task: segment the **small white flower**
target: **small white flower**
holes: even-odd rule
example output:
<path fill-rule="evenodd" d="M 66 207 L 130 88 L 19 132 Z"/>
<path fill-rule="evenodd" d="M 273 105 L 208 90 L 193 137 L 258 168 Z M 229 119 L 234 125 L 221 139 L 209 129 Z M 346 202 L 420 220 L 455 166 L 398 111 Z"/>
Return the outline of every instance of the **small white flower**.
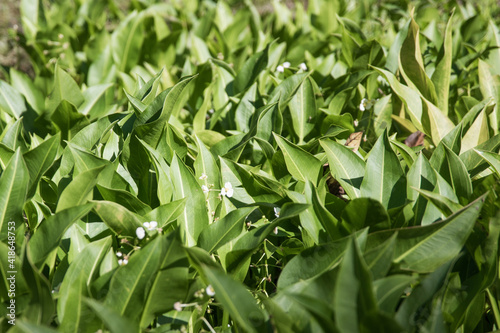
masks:
<path fill-rule="evenodd" d="M 120 251 L 116 253 L 117 258 L 118 257 L 121 257 L 122 255 L 122 253 Z"/>
<path fill-rule="evenodd" d="M 210 285 L 208 285 L 206 289 L 206 294 L 211 297 L 212 297 L 215 295 L 215 291 L 214 288 Z"/>
<path fill-rule="evenodd" d="M 278 233 L 278 227 L 275 227 L 273 231 L 273 233 L 277 235 Z"/>
<path fill-rule="evenodd" d="M 356 128 L 359 124 L 359 122 L 356 118 L 354 121 L 354 125 Z"/>
<path fill-rule="evenodd" d="M 289 68 L 291 64 L 289 63 L 291 62 L 284 62 L 282 66 L 285 68 Z"/>
<path fill-rule="evenodd" d="M 149 231 L 155 230 L 157 227 L 157 223 L 156 221 L 153 221 L 149 222 L 144 222 L 143 224 L 144 228 L 145 228 Z"/>
<path fill-rule="evenodd" d="M 209 192 L 209 190 L 207 186 L 206 185 L 202 185 L 201 187 L 203 191 L 205 194 Z"/>
<path fill-rule="evenodd" d="M 307 67 L 305 63 L 303 63 L 299 64 L 298 68 L 304 70 L 302 71 L 307 71 Z"/>
<path fill-rule="evenodd" d="M 145 236 L 145 229 L 142 227 L 138 227 L 136 230 L 136 234 L 139 240 L 143 239 Z"/>
<path fill-rule="evenodd" d="M 280 207 L 274 207 L 274 212 L 276 217 L 279 218 L 280 214 L 280 209 L 281 211 Z"/>
<path fill-rule="evenodd" d="M 203 172 L 199 178 L 201 180 L 205 180 L 209 177 L 204 173 Z"/>
<path fill-rule="evenodd" d="M 64 35 L 60 33 L 59 35 L 58 33 L 58 38 L 61 39 L 65 38 L 64 37 Z"/>
<path fill-rule="evenodd" d="M 174 304 L 174 308 L 175 310 L 180 312 L 181 310 L 182 312 L 182 306 L 181 302 L 175 302 Z"/>
<path fill-rule="evenodd" d="M 214 109 L 210 109 L 207 111 L 211 114 L 213 114 L 215 112 Z"/>
<path fill-rule="evenodd" d="M 278 65 L 280 66 L 277 66 L 276 71 L 277 69 L 277 72 L 283 73 L 284 71 L 284 67 L 282 65 Z"/>
<path fill-rule="evenodd" d="M 221 190 L 221 195 L 223 196 L 232 197 L 233 195 L 233 191 L 232 184 L 230 182 L 226 182 Z"/>
<path fill-rule="evenodd" d="M 359 107 L 361 111 L 370 110 L 373 106 L 375 102 L 375 100 L 368 100 L 370 99 L 363 98 Z"/>
<path fill-rule="evenodd" d="M 128 264 L 128 260 L 126 259 L 119 259 L 118 262 L 118 264 L 122 266 Z"/>

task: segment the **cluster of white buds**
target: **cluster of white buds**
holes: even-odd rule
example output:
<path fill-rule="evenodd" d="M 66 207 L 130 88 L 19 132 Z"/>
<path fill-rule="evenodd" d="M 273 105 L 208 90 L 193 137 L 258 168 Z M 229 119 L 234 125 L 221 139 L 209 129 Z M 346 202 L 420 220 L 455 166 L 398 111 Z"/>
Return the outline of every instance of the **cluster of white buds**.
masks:
<path fill-rule="evenodd" d="M 362 111 L 370 110 L 373 107 L 377 100 L 375 100 L 363 98 L 360 104 L 359 109 Z"/>
<path fill-rule="evenodd" d="M 282 73 L 283 73 L 286 68 L 290 68 L 291 64 L 290 62 L 286 61 L 282 64 L 277 66 L 276 71 Z M 298 65 L 298 69 L 304 71 L 308 70 L 307 69 L 307 67 L 305 63 L 302 63 Z"/>
<path fill-rule="evenodd" d="M 138 227 L 136 230 L 136 234 L 138 239 L 142 240 L 145 236 L 146 235 L 146 231 L 155 231 L 153 230 L 161 231 L 161 228 L 158 228 L 158 223 L 155 221 L 151 221 L 149 222 L 145 222 L 143 223 L 143 227 Z"/>
<path fill-rule="evenodd" d="M 118 264 L 121 266 L 128 264 L 128 257 L 129 256 L 121 254 L 123 253 L 119 251 L 117 253 L 116 251 L 116 256 L 121 259 L 118 259 Z M 122 257 L 123 256 L 123 259 Z"/>

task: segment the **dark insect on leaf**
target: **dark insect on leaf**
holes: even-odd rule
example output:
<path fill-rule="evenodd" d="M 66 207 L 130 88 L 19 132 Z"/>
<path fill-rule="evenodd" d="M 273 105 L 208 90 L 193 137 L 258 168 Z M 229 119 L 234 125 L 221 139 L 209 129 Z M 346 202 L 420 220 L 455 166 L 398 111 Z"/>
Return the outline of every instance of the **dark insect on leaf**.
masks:
<path fill-rule="evenodd" d="M 424 140 L 425 134 L 419 131 L 417 131 L 408 136 L 407 139 L 403 142 L 409 147 L 423 146 Z"/>
<path fill-rule="evenodd" d="M 346 141 L 344 146 L 353 147 L 353 151 L 356 152 L 359 148 L 363 134 L 363 132 L 353 132 Z"/>

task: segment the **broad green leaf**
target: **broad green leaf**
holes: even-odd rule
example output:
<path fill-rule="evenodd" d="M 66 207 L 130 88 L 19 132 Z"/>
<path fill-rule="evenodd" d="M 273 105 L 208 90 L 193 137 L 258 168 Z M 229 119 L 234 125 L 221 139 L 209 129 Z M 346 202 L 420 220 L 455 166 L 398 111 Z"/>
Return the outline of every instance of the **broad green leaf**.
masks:
<path fill-rule="evenodd" d="M 394 313 L 404 291 L 415 281 L 415 277 L 407 275 L 395 274 L 381 279 L 375 280 L 373 283 L 374 292 L 377 300 L 378 307 L 383 311 L 387 313 L 393 314 Z"/>
<path fill-rule="evenodd" d="M 134 320 L 140 318 L 145 302 L 145 297 L 148 293 L 150 284 L 154 278 L 160 265 L 162 252 L 165 245 L 165 240 L 163 236 L 157 237 L 132 255 L 129 259 L 127 264 L 118 268 L 111 280 L 108 293 L 106 297 L 103 305 L 125 317 Z"/>
<path fill-rule="evenodd" d="M 50 94 L 47 100 L 46 105 L 49 113 L 53 113 L 58 107 L 63 100 L 74 106 L 75 108 L 80 106 L 84 102 L 84 98 L 78 85 L 70 75 L 59 66 L 56 65 L 54 82 L 53 89 Z"/>
<path fill-rule="evenodd" d="M 215 297 L 234 320 L 247 332 L 258 332 L 264 329 L 266 318 L 264 313 L 257 304 L 254 298 L 243 285 L 231 278 L 220 270 L 205 266 L 203 266 L 203 270 L 215 291 Z"/>
<path fill-rule="evenodd" d="M 443 221 L 426 226 L 402 229 L 398 230 L 394 259 L 394 263 L 399 265 L 400 269 L 413 270 L 420 272 L 430 272 L 452 259 L 460 252 L 471 232 L 484 201 L 484 197 L 481 197 Z M 367 244 L 368 248 L 378 245 L 393 235 L 394 230 L 388 230 L 374 233 L 368 236 Z"/>
<path fill-rule="evenodd" d="M 357 198 L 350 201 L 345 207 L 342 213 L 342 225 L 351 232 L 362 229 L 366 227 L 370 227 L 370 231 L 373 231 L 390 228 L 390 223 L 389 216 L 386 210 L 379 201 L 369 198 Z"/>
<path fill-rule="evenodd" d="M 103 166 L 87 170 L 82 172 L 75 177 L 73 179 L 63 191 L 60 196 L 57 206 L 56 212 L 59 212 L 65 209 L 72 207 L 81 205 L 92 199 L 92 194 L 91 192 L 97 183 L 97 178 L 98 176 L 104 168 L 104 166 Z"/>
<path fill-rule="evenodd" d="M 149 211 L 148 213 L 144 215 L 145 220 L 156 221 L 158 222 L 158 227 L 162 228 L 166 227 L 168 223 L 174 221 L 184 210 L 185 205 L 187 200 L 186 198 L 178 200 L 157 207 L 153 210 Z"/>
<path fill-rule="evenodd" d="M 144 13 L 139 13 L 136 10 L 127 16 L 118 26 L 111 36 L 111 47 L 113 59 L 117 67 L 119 72 L 128 72 L 131 68 L 137 64 L 141 54 L 141 49 L 144 39 L 143 35 L 144 31 L 144 26 L 143 21 L 145 17 Z"/>
<path fill-rule="evenodd" d="M 316 185 L 320 176 L 320 172 L 322 171 L 322 164 L 319 160 L 309 153 L 280 136 L 274 133 L 274 138 L 280 147 L 283 153 L 287 167 L 289 171 L 295 179 L 304 182 L 310 181 Z"/>
<path fill-rule="evenodd" d="M 372 198 L 381 202 L 383 206 L 388 209 L 401 206 L 405 203 L 406 193 L 406 180 L 398 158 L 392 149 L 387 136 L 387 131 L 377 141 L 367 157 L 365 174 L 360 189 L 361 196 Z"/>
<path fill-rule="evenodd" d="M 135 333 L 139 331 L 139 326 L 137 322 L 133 321 L 128 318 L 121 315 L 116 311 L 107 306 L 100 303 L 93 299 L 87 298 L 83 298 L 84 302 L 102 321 L 109 330 L 113 333 Z"/>
<path fill-rule="evenodd" d="M 452 67 L 452 27 L 453 11 L 447 22 L 444 34 L 444 41 L 438 57 L 436 68 L 431 78 L 434 85 L 437 97 L 437 107 L 443 111 L 444 115 L 448 115 L 449 94 L 450 84 L 450 79 Z"/>
<path fill-rule="evenodd" d="M 481 156 L 484 160 L 488 162 L 495 171 L 500 178 L 500 158 L 498 154 L 495 154 L 490 152 L 474 149 L 475 152 Z"/>
<path fill-rule="evenodd" d="M 423 103 L 422 104 L 423 108 L 422 123 L 424 129 L 426 133 L 430 134 L 431 137 L 435 145 L 438 145 L 441 140 L 450 132 L 456 127 L 451 120 L 440 110 L 433 104 L 426 99 L 422 98 Z"/>
<path fill-rule="evenodd" d="M 151 211 L 151 208 L 129 192 L 124 190 L 114 189 L 109 188 L 99 185 L 96 186 L 104 200 L 116 203 L 121 205 L 127 209 L 131 211 L 140 215 L 144 215 Z"/>
<path fill-rule="evenodd" d="M 69 143 L 68 147 L 72 155 L 74 162 L 74 167 L 73 176 L 75 178 L 83 172 L 94 169 L 103 167 L 104 166 L 109 165 L 109 162 L 96 156 L 96 155 L 90 153 Z"/>
<path fill-rule="evenodd" d="M 248 216 L 255 208 L 253 207 L 243 207 L 230 212 L 221 219 L 207 226 L 201 233 L 199 239 L 199 246 L 207 251 L 207 252 L 212 253 L 229 241 L 238 237 L 243 232 L 245 225 L 245 221 Z"/>
<path fill-rule="evenodd" d="M 58 247 L 63 235 L 70 226 L 79 219 L 88 214 L 95 204 L 91 203 L 88 203 L 83 205 L 77 206 L 62 210 L 51 216 L 41 223 L 29 241 L 27 250 L 31 259 L 34 264 L 39 264 L 49 255 L 51 251 Z"/>
<path fill-rule="evenodd" d="M 335 312 L 335 320 L 337 325 L 341 332 L 358 332 L 363 327 L 370 327 L 369 319 L 376 316 L 377 309 L 377 305 L 372 286 L 372 278 L 369 270 L 361 255 L 355 236 L 349 242 L 340 266 L 335 286 L 335 293 L 333 301 Z"/>
<path fill-rule="evenodd" d="M 435 269 L 432 273 L 422 280 L 420 284 L 412 290 L 410 296 L 406 298 L 398 309 L 395 318 L 402 328 L 409 330 L 413 324 L 412 320 L 418 320 L 422 314 L 419 314 L 418 310 L 427 303 L 431 301 L 435 294 L 443 285 L 451 267 L 453 261 L 447 261 Z"/>
<path fill-rule="evenodd" d="M 5 169 L 2 173 L 0 179 L 0 193 L 3 193 L 0 197 L 0 230 L 1 238 L 3 239 L 7 237 L 8 228 L 13 226 L 8 222 L 15 222 L 16 229 L 22 224 L 23 220 L 22 214 L 24 205 L 28 191 L 29 181 L 29 171 L 23 159 L 20 149 L 19 148 L 11 158 Z"/>
<path fill-rule="evenodd" d="M 485 108 L 483 109 L 476 118 L 473 123 L 463 137 L 461 147 L 460 153 L 463 153 L 468 150 L 472 149 L 485 142 L 489 139 L 488 119 Z"/>
<path fill-rule="evenodd" d="M 351 200 L 360 196 L 360 189 L 363 177 L 365 173 L 365 162 L 348 148 L 330 140 L 326 141 L 320 140 L 320 143 L 327 155 L 329 164 L 330 172 L 333 178 L 340 183 L 348 195 Z"/>
<path fill-rule="evenodd" d="M 459 210 L 463 207 L 455 202 L 444 196 L 433 192 L 421 189 L 416 189 L 424 198 L 431 202 L 441 211 L 444 216 L 448 216 Z"/>
<path fill-rule="evenodd" d="M 23 95 L 30 106 L 34 109 L 36 113 L 40 114 L 44 111 L 45 107 L 45 103 L 44 96 L 41 90 L 35 85 L 33 81 L 28 75 L 24 73 L 11 68 L 10 71 L 10 75 L 12 86 Z"/>
<path fill-rule="evenodd" d="M 338 265 L 342 258 L 350 240 L 350 237 L 346 237 L 324 244 L 322 244 L 306 249 L 296 256 L 284 267 L 283 271 L 280 275 L 278 282 L 278 289 L 282 289 L 300 281 L 310 279 L 332 269 Z M 368 229 L 364 229 L 364 231 L 360 231 L 357 235 L 359 241 L 367 237 Z"/>
<path fill-rule="evenodd" d="M 106 84 L 102 84 L 90 87 L 83 92 L 84 101 L 78 108 L 78 112 L 85 115 L 89 115 L 94 119 L 105 114 L 107 110 L 107 106 L 102 102 L 105 101 L 105 94 L 113 85 L 109 83 Z"/>
<path fill-rule="evenodd" d="M 134 237 L 136 237 L 136 230 L 138 227 L 142 227 L 142 223 L 137 216 L 128 210 L 124 207 L 116 203 L 107 201 L 94 201 L 95 206 L 94 207 L 95 212 L 101 217 L 103 222 L 114 232 L 119 235 Z"/>
<path fill-rule="evenodd" d="M 397 79 L 394 74 L 390 73 L 390 72 L 380 68 L 374 67 L 374 69 L 382 75 L 387 81 L 396 95 L 400 98 L 406 107 L 405 109 L 408 113 L 413 124 L 417 130 L 424 132 L 422 124 L 422 105 L 421 98 L 418 93 L 418 92 L 400 83 Z"/>
<path fill-rule="evenodd" d="M 210 189 L 212 186 L 220 183 L 220 172 L 213 155 L 210 151 L 200 139 L 196 137 L 198 149 L 198 155 L 195 160 L 194 165 L 198 182 L 201 186 L 205 185 L 207 189 Z M 218 201 L 218 193 L 215 191 L 209 191 L 207 195 L 207 208 L 209 213 L 214 211 Z M 209 216 L 210 223 L 212 220 L 211 216 Z"/>
<path fill-rule="evenodd" d="M 291 113 L 293 126 L 295 133 L 299 139 L 299 144 L 304 143 L 304 139 L 314 128 L 316 121 L 317 107 L 313 87 L 311 83 L 311 78 L 306 78 L 297 90 L 295 94 L 289 102 L 289 108 Z"/>
<path fill-rule="evenodd" d="M 341 238 L 341 232 L 339 226 L 338 220 L 325 208 L 318 195 L 317 189 L 315 187 L 310 181 L 307 181 L 305 189 L 305 194 L 307 198 L 307 202 L 311 205 L 314 212 L 321 224 L 324 229 L 331 239 L 333 240 Z"/>
<path fill-rule="evenodd" d="M 420 48 L 419 33 L 419 26 L 411 16 L 411 21 L 408 30 L 408 35 L 401 47 L 399 58 L 401 72 L 405 80 L 409 87 L 420 92 L 423 98 L 434 104 L 437 102 L 437 97 L 435 88 L 433 83 L 427 75 L 425 71 L 422 55 Z"/>
<path fill-rule="evenodd" d="M 185 198 L 189 198 L 183 212 L 178 218 L 178 224 L 183 242 L 188 246 L 195 246 L 200 233 L 209 223 L 207 214 L 205 210 L 205 197 L 201 187 L 196 180 L 185 164 L 175 155 L 172 161 L 170 172 L 171 179 L 174 187 L 174 197 L 176 200 Z"/>
<path fill-rule="evenodd" d="M 248 88 L 254 83 L 261 72 L 266 68 L 268 60 L 268 55 L 269 43 L 265 50 L 264 50 L 249 57 L 236 76 L 234 80 L 234 88 L 237 93 L 245 91 Z"/>
<path fill-rule="evenodd" d="M 30 187 L 28 192 L 28 196 L 32 196 L 35 192 L 38 185 L 40 179 L 50 167 L 54 163 L 59 146 L 60 135 L 59 133 L 45 141 L 38 146 L 28 152 L 26 152 L 23 156 L 27 166 L 30 176 Z"/>
<path fill-rule="evenodd" d="M 111 237 L 105 238 L 88 244 L 70 265 L 68 270 L 59 289 L 60 295 L 57 305 L 58 313 L 58 318 L 60 322 L 60 327 L 66 332 L 78 332 L 84 330 L 98 329 L 100 322 L 93 320 L 91 315 L 90 318 L 82 298 L 89 296 L 90 283 L 97 275 L 100 263 L 109 249 L 112 242 Z"/>
<path fill-rule="evenodd" d="M 162 257 L 158 273 L 151 285 L 151 288 L 145 304 L 141 320 L 141 328 L 150 324 L 154 317 L 173 309 L 175 302 L 182 301 L 188 297 L 189 279 L 189 273 L 185 251 L 181 243 L 176 234 L 173 232 L 166 236 L 166 243 Z"/>
<path fill-rule="evenodd" d="M 0 81 L 0 109 L 12 116 L 16 119 L 19 119 L 23 113 L 27 110 L 25 103 L 21 94 L 11 86 L 7 83 L 1 80 Z"/>
<path fill-rule="evenodd" d="M 273 91 L 269 98 L 268 104 L 273 104 L 271 103 L 279 102 L 279 107 L 280 111 L 284 110 L 284 109 L 291 99 L 297 90 L 307 77 L 310 73 L 298 73 L 287 78 L 280 83 Z"/>
<path fill-rule="evenodd" d="M 439 148 L 444 152 L 441 162 L 431 159 L 431 163 L 444 179 L 452 185 L 458 197 L 469 198 L 472 193 L 472 183 L 465 166 L 458 156 L 450 149 L 445 145 L 439 145 L 443 148 Z"/>

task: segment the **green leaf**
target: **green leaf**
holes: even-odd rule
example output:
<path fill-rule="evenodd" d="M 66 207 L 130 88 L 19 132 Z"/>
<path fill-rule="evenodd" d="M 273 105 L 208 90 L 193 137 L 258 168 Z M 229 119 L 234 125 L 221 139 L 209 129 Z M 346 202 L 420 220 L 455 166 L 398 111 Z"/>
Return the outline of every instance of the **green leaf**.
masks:
<path fill-rule="evenodd" d="M 46 103 L 47 107 L 49 113 L 53 113 L 58 107 L 62 101 L 65 101 L 77 108 L 84 102 L 84 98 L 78 85 L 71 76 L 57 65 L 55 69 L 55 74 L 53 90 L 52 90 Z"/>
<path fill-rule="evenodd" d="M 431 78 L 434 85 L 437 97 L 437 106 L 446 116 L 448 112 L 450 80 L 452 65 L 452 21 L 454 12 L 452 12 L 447 23 L 444 34 L 444 41 L 438 57 L 436 68 Z"/>
<path fill-rule="evenodd" d="M 396 244 L 394 259 L 394 263 L 399 265 L 400 269 L 413 270 L 420 272 L 431 272 L 458 255 L 470 234 L 484 201 L 484 196 L 483 196 L 449 217 L 444 221 L 425 226 L 411 228 L 399 229 Z M 370 248 L 378 245 L 393 235 L 393 230 L 372 233 L 368 238 L 367 247 Z"/>
<path fill-rule="evenodd" d="M 435 105 L 437 101 L 436 91 L 433 83 L 427 75 L 425 71 L 422 55 L 422 51 L 420 50 L 419 31 L 419 26 L 411 16 L 411 21 L 408 30 L 408 34 L 401 48 L 400 53 L 399 60 L 401 72 L 409 87 L 419 91 L 422 96 Z"/>
<path fill-rule="evenodd" d="M 435 294 L 443 285 L 451 267 L 453 261 L 447 261 L 438 267 L 418 285 L 412 291 L 409 297 L 404 300 L 397 312 L 395 318 L 400 325 L 406 330 L 410 330 L 414 322 L 413 320 L 418 320 L 420 315 L 418 311 L 422 306 L 431 301 Z"/>
<path fill-rule="evenodd" d="M 40 179 L 50 167 L 54 163 L 59 146 L 60 135 L 59 133 L 48 139 L 33 149 L 27 152 L 23 156 L 27 166 L 30 176 L 30 182 L 28 196 L 32 196 L 35 192 Z"/>
<path fill-rule="evenodd" d="M 370 227 L 370 231 L 373 231 L 390 228 L 390 223 L 389 216 L 386 210 L 379 201 L 369 198 L 357 198 L 352 200 L 347 204 L 342 212 L 342 223 L 346 229 L 351 232 L 362 229 L 366 227 Z"/>
<path fill-rule="evenodd" d="M 299 139 L 299 144 L 304 143 L 304 138 L 314 129 L 316 121 L 317 111 L 316 101 L 313 88 L 311 81 L 311 78 L 306 78 L 297 90 L 295 94 L 289 102 L 289 108 L 291 113 L 293 126 L 295 133 Z"/>
<path fill-rule="evenodd" d="M 444 157 L 439 164 L 438 159 L 431 159 L 431 164 L 455 190 L 458 197 L 469 198 L 472 193 L 472 184 L 466 168 L 464 164 L 456 154 L 449 148 L 445 145 L 440 145 L 444 151 Z"/>
<path fill-rule="evenodd" d="M 225 274 L 220 270 L 212 268 L 207 266 L 203 266 L 203 270 L 215 291 L 215 297 L 217 301 L 221 303 L 224 308 L 235 321 L 247 332 L 258 332 L 264 329 L 266 319 L 264 313 L 257 304 L 254 298 L 245 287 Z"/>
<path fill-rule="evenodd" d="M 488 162 L 495 171 L 500 178 L 500 158 L 498 154 L 493 153 L 485 151 L 474 149 L 475 152 L 479 155 L 486 161 Z"/>
<path fill-rule="evenodd" d="M 151 211 L 151 208 L 129 192 L 124 190 L 120 190 L 108 188 L 97 184 L 97 188 L 102 196 L 104 200 L 116 203 L 121 205 L 131 211 L 139 215 L 144 215 Z"/>
<path fill-rule="evenodd" d="M 397 79 L 395 75 L 381 68 L 373 67 L 376 71 L 380 73 L 387 81 L 396 95 L 401 99 L 406 107 L 405 109 L 408 113 L 413 124 L 418 131 L 424 132 L 422 124 L 422 105 L 421 98 L 415 90 L 408 87 L 400 83 Z"/>
<path fill-rule="evenodd" d="M 422 102 L 423 107 L 422 124 L 426 134 L 430 134 L 431 137 L 435 145 L 438 145 L 441 140 L 446 137 L 446 135 L 452 131 L 455 127 L 452 121 L 439 109 L 433 104 L 426 99 L 422 98 L 423 104 Z"/>
<path fill-rule="evenodd" d="M 0 197 L 0 230 L 1 238 L 3 239 L 7 237 L 7 231 L 9 227 L 13 227 L 8 222 L 15 222 L 16 230 L 23 222 L 22 213 L 28 190 L 29 182 L 29 172 L 23 159 L 20 149 L 17 149 L 16 153 L 11 158 L 5 169 L 2 173 L 0 179 L 0 193 L 3 193 Z"/>
<path fill-rule="evenodd" d="M 406 289 L 415 281 L 415 277 L 406 275 L 397 274 L 391 275 L 373 282 L 373 286 L 378 305 L 381 311 L 392 314 L 396 312 L 396 308 L 401 299 L 401 296 Z"/>
<path fill-rule="evenodd" d="M 321 244 L 307 249 L 303 251 L 298 255 L 291 259 L 289 263 L 284 268 L 278 280 L 278 289 L 282 289 L 300 281 L 310 279 L 336 267 L 342 258 L 350 240 L 350 236 L 324 244 Z M 357 235 L 359 241 L 367 235 L 368 229 L 364 229 L 364 231 L 360 231 Z M 307 266 L 307 270 L 303 268 Z"/>
<path fill-rule="evenodd" d="M 196 245 L 198 237 L 202 230 L 209 224 L 208 217 L 205 206 L 205 197 L 201 187 L 196 180 L 193 175 L 182 161 L 175 154 L 170 168 L 171 179 L 174 187 L 174 197 L 176 200 L 185 198 L 189 198 L 183 212 L 178 218 L 178 223 L 183 242 L 188 246 L 192 246 Z"/>
<path fill-rule="evenodd" d="M 92 320 L 94 316 L 89 316 L 83 298 L 89 295 L 89 288 L 92 281 L 98 274 L 100 263 L 111 246 L 112 240 L 110 236 L 88 244 L 69 266 L 59 290 L 60 296 L 57 303 L 58 315 L 60 326 L 65 332 L 79 332 L 83 330 L 89 330 L 98 329 L 100 325 L 99 321 Z"/>
<path fill-rule="evenodd" d="M 367 159 L 365 174 L 361 185 L 360 192 L 361 196 L 372 198 L 381 202 L 383 206 L 388 209 L 401 206 L 405 203 L 406 195 L 406 180 L 398 158 L 392 149 L 386 132 L 377 141 L 373 147 Z"/>
<path fill-rule="evenodd" d="M 163 236 L 159 236 L 131 256 L 127 264 L 118 268 L 112 278 L 110 283 L 109 290 L 103 305 L 117 312 L 123 317 L 129 318 L 133 320 L 140 318 L 149 289 L 151 281 L 155 276 L 159 268 L 161 257 L 165 244 L 165 240 Z"/>
<path fill-rule="evenodd" d="M 268 60 L 268 53 L 269 47 L 272 43 L 266 47 L 266 49 L 258 53 L 254 54 L 250 57 L 248 59 L 238 72 L 234 80 L 234 86 L 236 93 L 242 92 L 249 88 L 256 80 L 259 74 L 266 68 Z"/>
<path fill-rule="evenodd" d="M 84 298 L 85 304 L 100 318 L 111 333 L 137 333 L 139 330 L 139 326 L 137 322 L 133 321 L 128 318 L 121 315 L 116 311 L 107 306 L 105 306 L 93 299 L 88 298 Z"/>
<path fill-rule="evenodd" d="M 11 86 L 7 83 L 1 80 L 0 81 L 0 109 L 4 111 L 15 118 L 15 119 L 19 119 L 23 113 L 27 110 L 25 103 L 21 94 Z"/>
<path fill-rule="evenodd" d="M 273 133 L 275 139 L 282 150 L 287 168 L 294 178 L 303 182 L 311 181 L 315 185 L 317 184 L 322 170 L 322 162 L 309 153 L 280 136 Z"/>
<path fill-rule="evenodd" d="M 207 226 L 201 233 L 199 239 L 199 246 L 207 251 L 207 252 L 212 253 L 229 241 L 236 238 L 243 232 L 245 225 L 245 221 L 248 216 L 255 208 L 253 207 L 243 207 L 230 212 L 221 219 Z"/>
<path fill-rule="evenodd" d="M 142 224 L 138 217 L 124 207 L 116 203 L 107 201 L 94 201 L 95 206 L 94 207 L 95 212 L 100 216 L 105 224 L 114 232 L 119 235 L 134 237 L 136 237 L 136 230 L 138 227 L 142 227 Z"/>
<path fill-rule="evenodd" d="M 144 26 L 143 21 L 145 17 L 144 13 L 138 13 L 137 11 L 133 11 L 123 20 L 120 23 L 111 36 L 111 47 L 113 59 L 117 67 L 119 72 L 128 72 L 131 68 L 137 64 L 141 54 L 141 49 L 144 38 L 143 36 L 144 32 Z"/>
<path fill-rule="evenodd" d="M 341 332 L 358 332 L 362 326 L 369 327 L 368 319 L 376 313 L 377 309 L 377 305 L 373 291 L 371 275 L 369 270 L 361 255 L 360 250 L 355 237 L 349 242 L 340 267 L 335 286 L 335 293 L 333 303 L 335 311 L 335 317 L 336 323 Z"/>
<path fill-rule="evenodd" d="M 49 255 L 51 251 L 58 247 L 63 235 L 70 226 L 79 219 L 88 214 L 95 204 L 91 203 L 87 203 L 87 204 L 76 206 L 60 211 L 44 220 L 30 239 L 28 245 L 28 252 L 30 257 L 34 264 L 39 264 Z"/>
<path fill-rule="evenodd" d="M 340 183 L 351 200 L 360 196 L 360 189 L 365 171 L 365 162 L 355 154 L 352 150 L 333 141 L 329 140 L 320 140 L 321 145 L 325 151 L 328 159 L 331 176 Z"/>
<path fill-rule="evenodd" d="M 186 198 L 178 200 L 160 206 L 151 211 L 144 215 L 145 220 L 156 221 L 158 222 L 158 227 L 162 228 L 166 227 L 168 223 L 174 221 L 184 210 L 187 199 Z"/>
<path fill-rule="evenodd" d="M 74 206 L 78 206 L 83 204 L 92 199 L 92 194 L 91 192 L 97 183 L 97 178 L 98 176 L 104 168 L 104 166 L 84 171 L 79 174 L 70 182 L 60 195 L 59 200 L 57 206 L 56 212 L 59 212 L 63 210 Z"/>

